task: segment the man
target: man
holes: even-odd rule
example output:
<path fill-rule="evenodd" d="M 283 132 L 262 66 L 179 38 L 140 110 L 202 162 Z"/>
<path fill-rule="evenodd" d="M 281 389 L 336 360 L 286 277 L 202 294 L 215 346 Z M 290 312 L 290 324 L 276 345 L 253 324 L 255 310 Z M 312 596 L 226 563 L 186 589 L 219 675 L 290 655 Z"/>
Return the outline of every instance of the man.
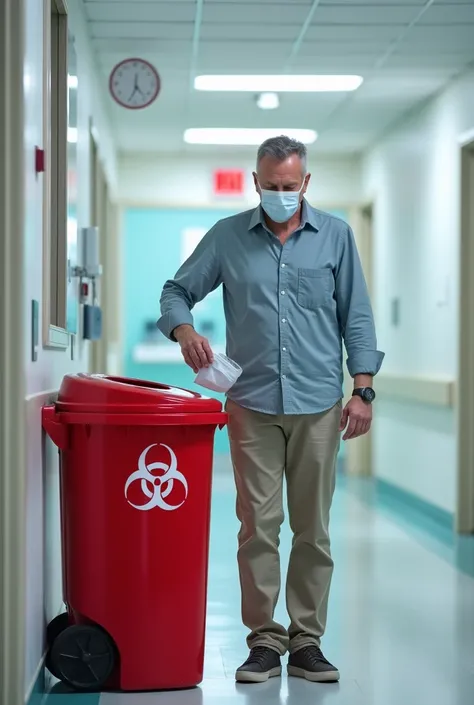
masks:
<path fill-rule="evenodd" d="M 329 515 L 335 483 L 335 467 L 341 432 L 345 429 L 344 441 L 368 433 L 372 421 L 373 377 L 379 370 L 384 356 L 377 349 L 372 310 L 352 231 L 344 221 L 311 207 L 304 198 L 310 178 L 306 168 L 306 146 L 283 135 L 266 141 L 259 147 L 254 182 L 262 203 L 258 208 L 221 220 L 209 231 L 173 280 L 166 283 L 162 294 L 160 328 L 163 333 L 180 344 L 185 361 L 195 372 L 214 361 L 209 342 L 194 329 L 191 308 L 208 294 L 223 284 L 228 355 L 244 369 L 241 377 L 228 394 L 229 434 L 241 525 L 238 556 L 242 593 L 242 617 L 250 632 L 248 643 L 251 655 L 235 674 L 238 682 L 261 682 L 281 674 L 281 657 L 289 650 L 288 674 L 316 682 L 338 681 L 340 672 L 324 657 L 319 645 L 325 629 L 329 591 L 333 568 L 328 531 Z M 282 497 L 284 475 L 287 483 L 289 519 L 294 536 L 286 589 L 290 626 L 288 630 L 273 619 L 280 589 L 279 532 L 284 519 Z M 343 384 L 342 339 L 348 352 L 347 368 L 354 379 L 354 395 L 342 410 Z"/>

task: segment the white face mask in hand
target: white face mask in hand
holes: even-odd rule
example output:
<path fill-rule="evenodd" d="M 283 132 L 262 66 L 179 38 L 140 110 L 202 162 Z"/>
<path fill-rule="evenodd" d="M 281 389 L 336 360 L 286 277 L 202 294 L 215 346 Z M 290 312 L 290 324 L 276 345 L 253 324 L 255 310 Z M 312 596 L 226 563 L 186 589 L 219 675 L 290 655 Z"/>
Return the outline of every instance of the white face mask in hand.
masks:
<path fill-rule="evenodd" d="M 195 379 L 195 383 L 212 391 L 224 393 L 228 391 L 235 383 L 242 373 L 242 368 L 236 363 L 225 355 L 217 352 L 214 356 L 214 362 L 208 367 L 200 369 Z"/>

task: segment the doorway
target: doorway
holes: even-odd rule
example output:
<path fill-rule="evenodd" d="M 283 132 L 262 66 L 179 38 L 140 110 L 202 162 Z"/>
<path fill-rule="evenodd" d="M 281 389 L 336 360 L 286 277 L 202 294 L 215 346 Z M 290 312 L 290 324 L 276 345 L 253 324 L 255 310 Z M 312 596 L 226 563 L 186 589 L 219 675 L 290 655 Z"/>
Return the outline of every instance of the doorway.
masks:
<path fill-rule="evenodd" d="M 351 226 L 353 227 L 359 254 L 367 283 L 370 298 L 373 302 L 373 274 L 372 270 L 373 248 L 373 205 L 369 203 L 353 209 L 350 215 Z M 346 446 L 345 470 L 350 476 L 372 476 L 372 432 L 366 435 L 350 441 Z M 346 369 L 345 387 L 347 402 L 352 394 L 353 382 Z"/>
<path fill-rule="evenodd" d="M 0 5 L 0 155 L 0 302 L 0 579 L 0 704 L 4 705 L 24 702 L 25 550 L 25 505 L 25 425 L 24 402 L 25 397 L 24 366 L 25 354 L 24 313 L 24 215 L 25 207 L 24 184 L 24 117 L 23 113 L 24 23 L 24 3 L 20 0 L 4 0 Z"/>
<path fill-rule="evenodd" d="M 117 205 L 112 199 L 108 181 L 99 153 L 93 124 L 90 128 L 91 154 L 91 215 L 92 225 L 99 227 L 99 248 L 100 262 L 103 268 L 102 276 L 96 281 L 92 294 L 93 303 L 100 303 L 102 311 L 102 338 L 91 344 L 90 372 L 117 375 L 121 374 L 119 347 L 121 335 L 121 307 L 120 275 L 121 271 L 120 252 L 120 242 L 118 237 L 119 217 Z"/>
<path fill-rule="evenodd" d="M 474 363 L 474 319 L 473 315 L 474 305 L 474 281 L 472 276 L 474 269 L 474 133 L 468 138 L 461 143 L 461 232 L 460 255 L 459 352 L 457 399 L 458 453 L 457 472 L 457 496 L 456 529 L 459 533 L 474 534 Z"/>
<path fill-rule="evenodd" d="M 91 159 L 91 209 L 92 225 L 99 227 L 99 251 L 100 261 L 103 267 L 106 263 L 106 254 L 107 244 L 106 240 L 107 230 L 107 185 L 92 124 L 90 129 Z M 104 339 L 106 322 L 106 296 L 106 288 L 104 280 L 107 275 L 106 268 L 101 277 L 94 282 L 91 293 L 92 303 L 101 305 L 102 311 L 102 339 L 92 342 L 90 360 L 90 373 L 107 373 L 106 357 L 106 343 Z"/>

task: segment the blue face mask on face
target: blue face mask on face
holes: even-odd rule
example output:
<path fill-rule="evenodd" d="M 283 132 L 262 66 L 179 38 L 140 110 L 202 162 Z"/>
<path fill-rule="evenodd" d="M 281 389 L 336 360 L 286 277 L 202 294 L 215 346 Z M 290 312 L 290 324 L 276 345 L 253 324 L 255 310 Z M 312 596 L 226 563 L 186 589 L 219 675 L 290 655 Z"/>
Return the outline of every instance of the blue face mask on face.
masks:
<path fill-rule="evenodd" d="M 261 189 L 261 204 L 263 209 L 272 221 L 279 223 L 287 222 L 297 211 L 300 203 L 300 196 L 303 185 L 300 190 L 296 192 L 285 192 Z"/>

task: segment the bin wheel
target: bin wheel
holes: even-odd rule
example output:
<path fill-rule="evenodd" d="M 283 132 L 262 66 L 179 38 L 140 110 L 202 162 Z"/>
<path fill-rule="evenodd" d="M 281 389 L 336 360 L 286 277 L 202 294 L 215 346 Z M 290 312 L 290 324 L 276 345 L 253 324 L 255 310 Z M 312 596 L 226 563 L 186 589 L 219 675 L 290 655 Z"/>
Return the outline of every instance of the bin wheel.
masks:
<path fill-rule="evenodd" d="M 99 627 L 91 625 L 74 625 L 67 628 L 59 634 L 52 644 L 49 655 L 49 660 L 52 667 L 51 672 L 60 680 L 71 688 L 82 692 L 99 690 L 106 684 L 112 673 L 115 665 L 116 655 L 115 645 L 107 633 Z"/>
<path fill-rule="evenodd" d="M 51 649 L 52 645 L 61 632 L 68 628 L 69 624 L 69 616 L 67 612 L 65 612 L 58 615 L 48 624 L 46 632 L 46 640 L 47 650 L 45 664 L 47 668 L 55 678 L 59 678 L 59 676 L 55 669 L 50 657 Z"/>
<path fill-rule="evenodd" d="M 46 634 L 46 638 L 47 646 L 50 647 L 59 634 L 67 628 L 70 624 L 69 620 L 69 616 L 67 612 L 65 612 L 58 615 L 48 624 Z"/>

